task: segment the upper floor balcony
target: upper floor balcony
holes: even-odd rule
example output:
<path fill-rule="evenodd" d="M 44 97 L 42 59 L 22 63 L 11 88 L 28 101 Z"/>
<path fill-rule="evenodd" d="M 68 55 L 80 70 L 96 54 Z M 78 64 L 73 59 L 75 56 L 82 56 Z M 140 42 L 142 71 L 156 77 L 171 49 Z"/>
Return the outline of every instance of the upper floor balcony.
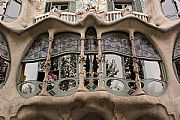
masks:
<path fill-rule="evenodd" d="M 146 22 L 148 22 L 148 16 L 146 13 L 145 7 L 144 6 L 144 2 L 140 0 L 134 1 L 130 0 L 124 1 L 120 0 L 115 2 L 113 1 L 103 1 L 99 0 L 98 2 L 92 1 L 90 2 L 86 1 L 82 1 L 74 2 L 76 1 L 64 2 L 46 2 L 46 6 L 44 12 L 41 13 L 35 16 L 34 21 L 34 23 L 36 23 L 50 16 L 50 15 L 54 15 L 58 17 L 60 19 L 66 21 L 73 22 L 77 22 L 81 20 L 89 13 L 94 13 L 96 16 L 104 21 L 115 21 L 120 19 L 124 17 L 129 15 L 134 16 Z"/>
<path fill-rule="evenodd" d="M 115 21 L 120 19 L 124 17 L 129 14 L 129 15 L 134 16 L 146 22 L 148 22 L 148 15 L 143 13 L 134 11 L 128 12 L 126 12 L 128 13 L 124 15 L 124 13 L 122 13 L 126 11 L 110 11 L 102 15 L 102 13 L 98 13 L 97 15 L 101 20 L 101 18 L 105 21 Z M 59 19 L 66 21 L 72 22 L 76 22 L 80 19 L 78 19 L 78 14 L 71 12 L 60 12 L 62 13 L 58 15 Z M 50 16 L 50 12 L 48 12 L 43 14 L 42 14 L 35 17 L 34 19 L 34 23 L 38 23 L 40 21 Z"/>

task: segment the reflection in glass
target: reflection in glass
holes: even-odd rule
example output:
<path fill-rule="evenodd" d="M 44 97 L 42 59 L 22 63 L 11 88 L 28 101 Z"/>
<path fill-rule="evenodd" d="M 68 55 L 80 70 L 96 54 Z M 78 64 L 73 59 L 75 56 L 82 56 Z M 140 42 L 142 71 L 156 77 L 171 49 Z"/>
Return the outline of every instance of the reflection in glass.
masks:
<path fill-rule="evenodd" d="M 99 64 L 97 60 L 97 55 L 85 55 L 84 72 L 85 70 L 86 76 L 87 77 L 98 77 L 98 71 L 97 73 L 99 66 L 98 64 Z"/>
<path fill-rule="evenodd" d="M 105 65 L 106 71 L 106 76 L 109 77 L 114 77 L 123 78 L 122 65 L 121 57 L 117 55 L 110 54 L 106 54 L 105 57 L 105 63 L 106 67 Z"/>
<path fill-rule="evenodd" d="M 148 92 L 162 92 L 164 88 L 163 84 L 160 82 L 153 81 L 149 83 L 148 86 Z"/>
<path fill-rule="evenodd" d="M 27 63 L 23 66 L 25 67 L 24 72 L 25 80 L 23 81 L 33 80 L 37 80 L 38 74 L 38 62 L 34 62 L 36 63 Z"/>
<path fill-rule="evenodd" d="M 125 73 L 125 79 L 135 80 L 135 75 L 133 63 L 132 58 L 124 57 L 124 61 Z M 137 61 L 139 69 L 139 77 L 142 79 L 144 79 L 144 75 L 143 64 L 143 60 L 139 59 L 137 59 Z"/>
<path fill-rule="evenodd" d="M 35 90 L 35 86 L 31 83 L 25 83 L 24 85 L 23 83 L 20 89 L 21 93 L 25 94 L 29 94 L 34 92 Z"/>
<path fill-rule="evenodd" d="M 152 78 L 161 80 L 162 78 L 160 67 L 158 62 L 156 61 L 144 61 L 145 70 L 146 78 Z"/>
<path fill-rule="evenodd" d="M 165 16 L 171 20 L 175 20 L 179 18 L 180 16 L 180 2 L 177 0 L 161 0 L 161 3 L 163 11 Z"/>
<path fill-rule="evenodd" d="M 6 2 L 1 6 L 0 7 L 0 14 L 4 16 L 0 17 L 1 19 L 2 20 L 7 22 L 11 22 L 15 20 L 19 15 L 21 8 L 21 4 L 22 4 L 20 0 L 8 0 L 10 1 Z"/>
<path fill-rule="evenodd" d="M 109 88 L 115 91 L 120 91 L 124 89 L 124 85 L 123 82 L 119 81 L 121 80 L 111 79 L 113 80 L 108 80 L 107 85 Z"/>

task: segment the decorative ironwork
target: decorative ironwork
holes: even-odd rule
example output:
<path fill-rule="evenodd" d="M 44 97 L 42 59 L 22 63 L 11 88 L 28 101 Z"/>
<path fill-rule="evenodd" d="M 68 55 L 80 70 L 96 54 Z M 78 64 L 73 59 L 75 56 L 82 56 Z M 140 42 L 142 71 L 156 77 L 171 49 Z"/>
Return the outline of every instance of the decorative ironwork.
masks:
<path fill-rule="evenodd" d="M 61 77 L 61 78 L 74 77 L 76 76 L 77 64 L 77 55 L 65 55 L 67 56 L 63 56 L 61 59 L 61 66 L 60 64 L 61 68 L 61 75 L 60 73 Z"/>
<path fill-rule="evenodd" d="M 151 43 L 149 39 L 148 41 L 148 38 L 142 34 L 140 33 L 135 33 L 135 48 L 137 57 L 148 58 L 156 59 L 160 59 L 160 56 L 159 55 L 152 44 Z"/>
<path fill-rule="evenodd" d="M 121 53 L 128 55 L 131 55 L 131 44 L 129 40 L 129 37 L 127 33 L 115 32 L 111 33 L 107 33 L 102 36 L 103 37 L 104 45 L 104 51 L 111 51 Z"/>
<path fill-rule="evenodd" d="M 6 44 L 6 39 L 4 35 L 1 33 L 0 34 L 0 57 L 4 58 L 8 60 L 10 60 L 10 55 L 7 43 Z"/>
<path fill-rule="evenodd" d="M 8 66 L 8 62 L 7 62 L 4 60 L 0 58 L 0 84 L 4 82 L 5 82 L 5 80 L 7 72 Z"/>
<path fill-rule="evenodd" d="M 39 36 L 36 40 L 31 46 L 29 50 L 24 59 L 24 61 L 29 60 L 33 60 L 43 58 L 45 59 L 47 55 L 48 49 L 48 34 L 43 34 Z"/>
<path fill-rule="evenodd" d="M 80 36 L 79 34 L 71 33 L 60 33 L 56 35 L 54 39 L 52 50 L 52 56 L 58 54 L 60 54 L 66 52 L 77 52 L 81 50 L 77 47 L 80 46 Z"/>

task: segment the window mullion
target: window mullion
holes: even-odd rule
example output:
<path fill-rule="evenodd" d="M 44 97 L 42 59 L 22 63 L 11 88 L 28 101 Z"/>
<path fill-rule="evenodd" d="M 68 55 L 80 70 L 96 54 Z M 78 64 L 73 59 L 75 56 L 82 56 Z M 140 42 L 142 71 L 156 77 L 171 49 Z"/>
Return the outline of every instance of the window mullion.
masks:
<path fill-rule="evenodd" d="M 48 82 L 48 76 L 51 66 L 51 59 L 52 45 L 54 39 L 54 35 L 49 35 L 48 43 L 49 41 L 48 47 L 48 51 L 46 61 L 44 67 L 45 65 L 45 76 L 43 81 L 42 90 L 40 94 L 38 95 L 47 96 L 48 94 L 47 90 Z"/>
<path fill-rule="evenodd" d="M 135 95 L 142 95 L 146 93 L 142 90 L 141 85 L 141 80 L 139 76 L 140 66 L 139 67 L 138 63 L 135 47 L 135 43 L 134 32 L 131 32 L 129 37 L 130 37 L 131 44 L 132 48 L 132 53 L 133 59 L 132 57 L 133 66 L 133 70 L 135 73 L 135 82 L 136 88 Z"/>

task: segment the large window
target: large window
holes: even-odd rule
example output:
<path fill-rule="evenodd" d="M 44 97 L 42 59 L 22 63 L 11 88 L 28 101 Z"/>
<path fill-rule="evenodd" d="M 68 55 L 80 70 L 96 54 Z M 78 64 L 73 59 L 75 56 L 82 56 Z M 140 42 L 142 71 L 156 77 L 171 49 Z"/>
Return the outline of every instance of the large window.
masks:
<path fill-rule="evenodd" d="M 2 88 L 2 87 L 5 83 L 7 79 L 9 66 L 10 58 L 10 56 L 8 46 L 6 42 L 5 36 L 1 33 L 0 34 L 0 88 Z"/>
<path fill-rule="evenodd" d="M 148 94 L 151 94 L 156 95 L 159 93 L 163 92 L 163 89 L 165 89 L 163 71 L 162 66 L 162 62 L 160 57 L 153 46 L 150 42 L 150 40 L 142 34 L 140 33 L 136 33 L 134 34 L 135 38 L 133 43 L 135 48 L 136 57 L 134 59 L 132 52 L 133 48 L 132 47 L 132 43 L 129 39 L 129 35 L 127 33 L 121 32 L 110 32 L 112 33 L 107 33 L 103 34 L 103 44 L 104 62 L 104 66 L 106 81 L 107 88 L 113 90 L 113 92 L 120 95 L 125 94 L 133 95 L 135 91 L 136 87 L 135 84 L 136 74 L 134 69 L 136 69 L 135 66 L 135 61 L 138 65 L 138 75 L 141 80 L 141 86 L 144 91 Z"/>
<path fill-rule="evenodd" d="M 115 31 L 102 34 L 102 39 L 97 39 L 97 33 L 95 28 L 89 27 L 86 31 L 83 39 L 80 40 L 80 35 L 75 33 L 68 32 L 55 34 L 53 40 L 49 39 L 49 37 L 47 33 L 42 34 L 35 39 L 34 42 L 29 49 L 22 62 L 22 66 L 21 75 L 18 85 L 18 89 L 21 94 L 27 97 L 38 95 L 42 88 L 42 84 L 44 85 L 46 79 L 48 79 L 47 90 L 50 95 L 56 96 L 60 96 L 69 95 L 75 93 L 77 89 L 82 87 L 90 91 L 100 90 L 104 86 L 109 91 L 117 95 L 136 95 L 135 93 L 137 89 L 137 80 L 139 80 L 139 87 L 146 93 L 150 95 L 158 96 L 164 93 L 165 87 L 165 81 L 164 71 L 161 59 L 150 40 L 146 36 L 142 34 L 137 32 L 132 36 L 130 37 L 128 33 Z M 49 60 L 48 55 L 51 55 Z M 48 65 L 52 67 L 48 68 Z"/>
<path fill-rule="evenodd" d="M 76 12 L 76 2 L 72 1 L 67 1 L 69 2 L 48 2 L 46 3 L 46 7 L 45 12 L 49 12 L 51 9 L 56 8 L 59 10 L 60 10 L 64 12 Z"/>
<path fill-rule="evenodd" d="M 51 63 L 50 62 L 51 66 L 48 76 L 48 83 L 47 90 L 51 95 L 56 96 L 60 96 L 65 94 L 64 91 L 69 91 L 69 94 L 71 94 L 72 90 L 76 89 L 77 85 L 78 71 L 78 66 L 79 68 L 78 62 L 80 50 L 79 45 L 80 47 L 80 39 L 79 41 L 80 36 L 79 34 L 71 33 L 57 33 L 54 37 L 53 44 L 52 42 Z M 22 63 L 22 67 L 21 76 L 19 83 L 18 88 L 22 95 L 26 97 L 32 96 L 34 95 L 38 95 L 42 88 L 42 83 L 45 77 L 45 65 L 48 52 L 49 42 L 47 33 L 44 33 L 35 39 L 35 41 L 31 46 L 24 58 Z"/>
<path fill-rule="evenodd" d="M 85 82 L 84 84 L 86 88 L 90 90 L 95 90 L 93 89 L 97 88 L 98 84 L 98 74 L 97 69 L 98 71 L 99 65 L 97 60 L 98 56 L 97 58 L 98 52 L 98 42 L 97 38 L 96 31 L 95 29 L 90 27 L 91 28 L 88 28 L 85 35 L 84 46 L 85 59 L 84 68 L 84 72 L 86 73 L 85 76 Z"/>
<path fill-rule="evenodd" d="M 108 11 L 115 11 L 122 10 L 128 7 L 128 8 L 133 10 L 134 11 L 146 13 L 144 0 L 125 0 L 127 1 L 122 0 L 112 1 L 113 0 L 108 0 L 107 3 L 108 7 Z"/>
<path fill-rule="evenodd" d="M 180 18 L 180 4 L 179 0 L 161 0 L 161 4 L 162 8 L 163 11 L 165 16 L 171 20 L 175 20 Z"/>

